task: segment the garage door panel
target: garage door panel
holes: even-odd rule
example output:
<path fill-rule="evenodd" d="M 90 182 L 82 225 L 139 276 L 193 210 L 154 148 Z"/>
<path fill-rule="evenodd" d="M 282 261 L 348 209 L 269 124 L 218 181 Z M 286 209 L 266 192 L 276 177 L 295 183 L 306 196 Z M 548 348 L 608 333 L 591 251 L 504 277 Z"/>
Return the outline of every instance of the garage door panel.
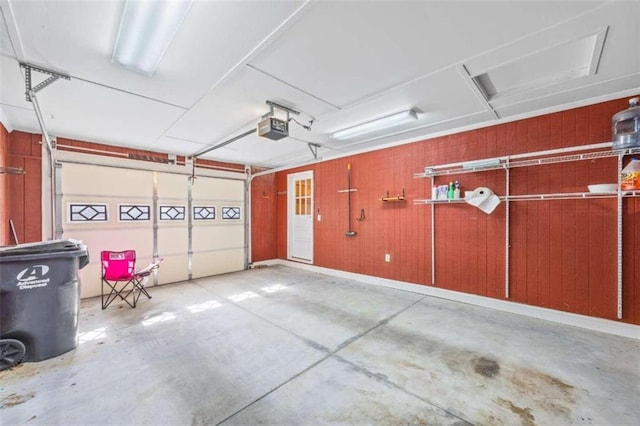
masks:
<path fill-rule="evenodd" d="M 224 250 L 211 253 L 198 253 L 193 255 L 193 278 L 197 278 L 226 273 L 238 271 L 244 269 L 244 249 L 232 249 L 230 250 Z"/>
<path fill-rule="evenodd" d="M 67 201 L 80 202 L 108 203 L 114 214 L 117 210 L 116 207 L 120 204 L 137 204 L 152 205 L 152 196 L 148 195 L 142 195 L 136 196 L 128 195 L 119 196 L 111 194 L 97 194 L 63 193 L 64 196 Z"/>
<path fill-rule="evenodd" d="M 97 230 L 122 231 L 126 232 L 130 229 L 143 227 L 150 228 L 151 226 L 152 209 L 151 202 L 139 202 L 132 203 L 122 202 L 108 202 L 83 199 L 82 197 L 65 198 L 63 209 L 64 216 L 62 225 L 65 232 L 71 232 L 75 231 L 82 232 L 86 230 Z M 105 217 L 100 220 L 82 220 L 102 213 L 104 209 Z M 147 217 L 150 219 L 142 220 Z M 76 220 L 80 217 L 80 221 Z"/>
<path fill-rule="evenodd" d="M 188 234 L 185 229 L 178 227 L 173 227 L 169 228 L 158 229 L 158 254 L 162 257 L 179 254 L 186 254 L 188 251 Z"/>
<path fill-rule="evenodd" d="M 104 196 L 110 195 L 117 197 L 135 196 L 149 194 L 149 191 L 153 184 L 152 172 L 148 171 L 135 170 L 70 163 L 63 163 L 63 170 L 64 178 L 62 181 L 62 193 L 70 196 L 74 194 L 98 194 Z"/>
<path fill-rule="evenodd" d="M 245 185 L 243 181 L 235 181 L 213 178 L 197 178 L 194 183 L 192 190 L 193 202 L 194 207 L 204 206 L 215 209 L 215 220 L 193 220 L 192 251 L 192 277 L 196 278 L 241 270 L 245 268 L 245 246 L 244 223 L 244 195 Z"/>
<path fill-rule="evenodd" d="M 163 284 L 183 281 L 188 279 L 188 232 L 186 222 L 175 223 L 167 222 L 160 222 L 158 232 L 158 256 L 164 259 L 158 273 L 158 284 Z"/>
<path fill-rule="evenodd" d="M 186 204 L 188 189 L 188 185 L 189 183 L 188 176 L 175 174 L 161 173 L 157 173 L 157 180 L 158 184 L 157 189 L 157 194 L 160 199 L 177 199 L 184 200 Z"/>
<path fill-rule="evenodd" d="M 209 178 L 203 178 L 199 177 L 195 182 L 192 189 L 192 195 L 194 200 L 223 200 L 244 202 L 244 182 L 225 179 Z"/>
<path fill-rule="evenodd" d="M 163 260 L 158 271 L 158 284 L 164 284 L 184 281 L 188 280 L 188 259 L 186 255 L 170 255 L 166 256 L 161 256 Z"/>
<path fill-rule="evenodd" d="M 100 252 L 106 250 L 113 251 L 136 250 L 138 259 L 145 257 L 151 258 L 153 253 L 153 240 L 152 229 L 137 229 L 117 228 L 117 232 L 106 232 L 101 229 L 72 230 L 65 233 L 65 238 L 69 238 L 82 240 L 87 246 L 90 252 L 91 262 L 99 260 Z"/>
<path fill-rule="evenodd" d="M 101 269 L 100 264 L 99 259 L 89 264 L 79 271 L 80 280 L 81 298 L 87 298 L 101 295 Z"/>
<path fill-rule="evenodd" d="M 194 252 L 234 248 L 240 248 L 244 247 L 244 234 L 242 224 L 235 226 L 220 226 L 202 227 L 195 231 L 194 229 L 192 245 Z"/>

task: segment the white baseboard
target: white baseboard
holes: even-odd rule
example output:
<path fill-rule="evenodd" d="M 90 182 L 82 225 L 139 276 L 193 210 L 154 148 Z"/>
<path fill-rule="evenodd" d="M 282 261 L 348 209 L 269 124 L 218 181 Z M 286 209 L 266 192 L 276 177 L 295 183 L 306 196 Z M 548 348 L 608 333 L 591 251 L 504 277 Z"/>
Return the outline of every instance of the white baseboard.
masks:
<path fill-rule="evenodd" d="M 577 314 L 565 312 L 508 301 L 433 287 L 349 272 L 326 268 L 279 259 L 273 259 L 265 261 L 252 263 L 253 267 L 264 265 L 282 265 L 346 279 L 351 279 L 370 284 L 402 290 L 469 304 L 554 322 L 634 339 L 640 340 L 640 326 Z"/>

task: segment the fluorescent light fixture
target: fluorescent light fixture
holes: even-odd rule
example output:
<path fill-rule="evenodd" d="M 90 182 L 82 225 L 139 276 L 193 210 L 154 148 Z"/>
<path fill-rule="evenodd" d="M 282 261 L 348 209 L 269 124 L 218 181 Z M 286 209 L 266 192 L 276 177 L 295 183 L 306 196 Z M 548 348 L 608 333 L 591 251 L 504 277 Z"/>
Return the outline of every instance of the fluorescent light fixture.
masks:
<path fill-rule="evenodd" d="M 364 123 L 341 130 L 332 133 L 331 137 L 337 139 L 345 139 L 356 136 L 395 126 L 417 120 L 417 114 L 415 110 L 411 109 L 386 116 Z"/>
<path fill-rule="evenodd" d="M 169 45 L 175 36 L 192 4 L 192 0 L 151 1 L 147 0 L 126 0 L 123 10 L 120 25 L 113 52 L 112 61 L 134 70 L 150 75 L 154 73 L 159 65 Z"/>

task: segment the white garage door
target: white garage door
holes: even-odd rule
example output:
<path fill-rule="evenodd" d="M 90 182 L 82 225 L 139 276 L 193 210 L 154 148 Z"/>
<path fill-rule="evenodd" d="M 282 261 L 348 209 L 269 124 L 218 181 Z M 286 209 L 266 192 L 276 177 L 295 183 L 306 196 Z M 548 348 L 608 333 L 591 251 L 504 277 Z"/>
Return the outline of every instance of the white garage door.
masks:
<path fill-rule="evenodd" d="M 193 182 L 192 193 L 192 210 L 193 214 L 192 243 L 192 278 L 202 277 L 245 269 L 245 259 L 244 182 L 204 177 L 199 177 Z"/>
<path fill-rule="evenodd" d="M 81 240 L 88 246 L 91 262 L 81 272 L 83 298 L 100 295 L 100 252 L 104 250 L 117 251 L 134 249 L 137 254 L 137 266 L 142 268 L 157 258 L 164 259 L 150 286 L 245 269 L 245 243 L 244 202 L 245 186 L 243 181 L 209 177 L 197 177 L 192 186 L 190 176 L 159 171 L 141 170 L 63 162 L 58 174 L 58 196 L 62 237 Z"/>

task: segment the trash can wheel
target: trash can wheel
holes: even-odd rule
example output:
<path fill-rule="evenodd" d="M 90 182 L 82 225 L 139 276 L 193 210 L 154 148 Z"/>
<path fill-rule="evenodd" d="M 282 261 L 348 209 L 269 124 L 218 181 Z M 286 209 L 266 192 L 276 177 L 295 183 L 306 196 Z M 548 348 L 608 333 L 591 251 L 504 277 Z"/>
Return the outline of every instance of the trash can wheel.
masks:
<path fill-rule="evenodd" d="M 0 339 L 0 371 L 8 369 L 16 365 L 21 362 L 25 354 L 26 349 L 23 343 L 18 340 L 12 339 Z"/>

